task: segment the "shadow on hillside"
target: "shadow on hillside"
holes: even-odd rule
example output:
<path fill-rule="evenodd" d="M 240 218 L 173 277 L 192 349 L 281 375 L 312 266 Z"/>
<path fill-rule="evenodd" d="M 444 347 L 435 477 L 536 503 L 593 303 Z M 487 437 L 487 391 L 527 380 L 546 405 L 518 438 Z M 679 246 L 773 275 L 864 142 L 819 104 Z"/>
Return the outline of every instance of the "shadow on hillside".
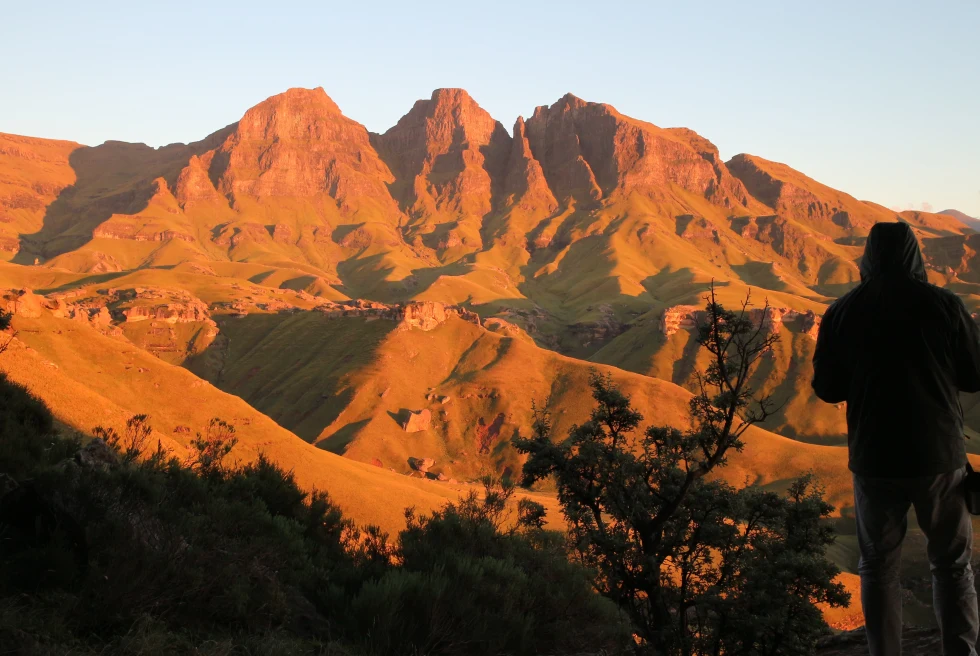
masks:
<path fill-rule="evenodd" d="M 354 441 L 358 433 L 370 423 L 370 418 L 348 424 L 329 437 L 314 443 L 317 447 L 327 451 L 342 455 L 348 445 Z"/>
<path fill-rule="evenodd" d="M 243 316 L 214 315 L 220 334 L 204 350 L 189 357 L 182 365 L 224 392 L 237 396 L 257 410 L 305 440 L 330 451 L 341 452 L 362 427 L 355 421 L 320 439 L 322 434 L 355 401 L 372 403 L 368 395 L 358 393 L 349 383 L 349 376 L 379 362 L 378 350 L 397 323 L 384 319 L 368 320 L 362 317 L 330 317 L 318 312 L 286 312 L 277 314 L 260 312 Z M 373 401 L 380 408 L 388 407 L 382 395 Z"/>
<path fill-rule="evenodd" d="M 441 276 L 460 276 L 466 273 L 469 265 L 462 262 L 456 262 L 444 265 L 414 269 L 411 275 L 401 280 L 385 280 L 395 269 L 385 263 L 386 253 L 380 253 L 361 258 L 352 257 L 339 262 L 337 266 L 337 274 L 342 284 L 332 284 L 333 288 L 349 297 L 385 303 L 400 303 L 405 302 L 427 291 Z"/>
<path fill-rule="evenodd" d="M 74 184 L 65 188 L 46 210 L 41 229 L 33 234 L 20 234 L 20 250 L 12 261 L 18 264 L 33 264 L 35 258 L 45 261 L 80 247 L 92 240 L 94 230 L 114 214 L 133 215 L 146 208 L 156 189 L 155 180 L 161 177 L 171 189 L 175 186 L 177 177 L 192 156 L 202 154 L 220 143 L 235 125 L 220 130 L 201 141 L 187 145 L 173 144 L 156 149 L 141 143 L 110 141 L 94 147 L 83 146 L 70 153 L 69 162 L 76 176 Z"/>
<path fill-rule="evenodd" d="M 125 144 L 117 142 L 108 142 L 98 147 L 82 147 L 70 153 L 69 163 L 75 173 L 76 179 L 74 184 L 65 188 L 47 208 L 41 229 L 33 234 L 20 234 L 21 248 L 12 261 L 18 264 L 32 264 L 37 257 L 44 261 L 82 246 L 92 239 L 92 234 L 96 227 L 115 214 L 133 214 L 145 209 L 155 189 L 150 178 L 143 179 L 136 173 L 127 174 L 119 162 L 128 162 L 134 170 L 142 166 L 155 150 L 142 144 Z"/>
<path fill-rule="evenodd" d="M 126 271 L 118 271 L 92 275 L 68 282 L 56 287 L 39 289 L 36 292 L 43 295 L 62 292 L 104 282 L 108 282 L 127 275 L 132 272 Z"/>

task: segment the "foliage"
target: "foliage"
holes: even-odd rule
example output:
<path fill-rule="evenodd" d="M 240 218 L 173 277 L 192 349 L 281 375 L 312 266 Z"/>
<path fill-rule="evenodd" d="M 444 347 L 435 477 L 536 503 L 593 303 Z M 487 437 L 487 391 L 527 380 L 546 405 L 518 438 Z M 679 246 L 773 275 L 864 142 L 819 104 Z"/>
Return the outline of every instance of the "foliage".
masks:
<path fill-rule="evenodd" d="M 506 527 L 515 486 L 491 479 L 484 479 L 484 495 L 473 493 L 428 516 L 407 512 L 408 527 L 401 533 L 396 557 L 401 566 L 365 586 L 354 601 L 353 611 L 372 653 L 469 654 L 528 654 L 623 648 L 630 635 L 614 606 L 593 593 L 589 572 L 569 561 L 562 536 L 541 530 L 537 525 L 537 513 L 523 513 L 532 519 Z"/>
<path fill-rule="evenodd" d="M 113 428 L 100 426 L 95 427 L 92 432 L 93 436 L 104 440 L 108 446 L 119 453 L 125 462 L 135 461 L 144 451 L 153 428 L 149 425 L 149 416 L 145 414 L 137 414 L 127 420 L 124 433 L 121 437 Z"/>
<path fill-rule="evenodd" d="M 208 422 L 204 435 L 198 432 L 195 438 L 191 440 L 191 446 L 195 451 L 195 455 L 190 462 L 190 466 L 200 472 L 203 477 L 207 478 L 219 476 L 222 474 L 224 460 L 238 442 L 235 436 L 235 427 L 219 418 L 213 418 Z"/>
<path fill-rule="evenodd" d="M 0 473 L 10 473 L 13 491 L 0 495 L 0 645 L 34 653 L 327 653 L 418 654 L 560 652 L 617 644 L 625 635 L 615 607 L 592 591 L 589 572 L 570 562 L 561 537 L 540 530 L 543 511 L 533 503 L 518 503 L 519 524 L 509 528 L 514 487 L 489 482 L 483 496 L 473 495 L 428 517 L 409 515 L 409 526 L 393 545 L 377 527 L 356 528 L 322 491 L 302 491 L 291 474 L 266 457 L 235 467 L 226 463 L 236 441 L 234 426 L 215 418 L 194 441 L 195 456 L 184 462 L 165 451 L 160 443 L 148 450 L 153 431 L 145 415 L 132 417 L 123 428 L 103 427 L 94 431 L 117 453 L 116 463 L 83 457 L 80 438 L 58 435 L 46 407 L 26 391 L 0 377 Z"/>
<path fill-rule="evenodd" d="M 591 384 L 596 405 L 588 422 L 573 428 L 563 442 L 555 442 L 548 414 L 537 412 L 533 437 L 513 440 L 519 450 L 530 455 L 523 470 L 525 484 L 553 475 L 575 548 L 584 563 L 598 571 L 597 588 L 627 612 L 638 635 L 653 654 L 811 654 L 816 637 L 826 628 L 815 604 L 845 605 L 848 595 L 832 580 L 838 572 L 822 555 L 835 536 L 822 521 L 832 510 L 811 478 L 805 477 L 792 484 L 787 497 L 751 488 L 738 490 L 707 475 L 724 466 L 729 450 L 743 448 L 741 437 L 751 425 L 765 419 L 774 409 L 769 398 L 754 399 L 748 383 L 753 369 L 777 338 L 749 320 L 747 299 L 740 313 L 728 312 L 715 301 L 713 289 L 697 339 L 713 358 L 699 378 L 699 393 L 690 401 L 691 430 L 652 426 L 638 434 L 642 417 L 608 378 L 594 374 Z"/>
<path fill-rule="evenodd" d="M 0 309 L 0 331 L 6 331 L 10 326 L 13 315 Z M 6 351 L 12 343 L 16 333 L 7 336 L 0 345 L 0 354 Z"/>

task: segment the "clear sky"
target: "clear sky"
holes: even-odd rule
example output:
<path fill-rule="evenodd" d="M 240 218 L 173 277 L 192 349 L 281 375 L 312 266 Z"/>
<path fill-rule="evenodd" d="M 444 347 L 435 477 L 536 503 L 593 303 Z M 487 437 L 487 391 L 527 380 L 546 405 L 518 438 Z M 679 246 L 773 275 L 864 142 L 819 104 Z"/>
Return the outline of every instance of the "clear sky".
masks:
<path fill-rule="evenodd" d="M 463 87 L 505 126 L 569 91 L 587 100 L 610 103 L 624 113 L 665 127 L 688 126 L 714 142 L 725 158 L 744 151 L 786 163 L 827 184 L 894 208 L 954 208 L 980 217 L 980 0 L 832 0 L 621 2 L 613 0 L 546 2 L 404 0 L 399 2 L 183 1 L 65 2 L 6 0 L 0 4 L 0 131 L 73 140 L 91 145 L 114 139 L 159 145 L 196 140 L 238 119 L 247 108 L 286 88 L 323 86 L 345 113 L 375 131 L 383 131 L 436 87 Z"/>

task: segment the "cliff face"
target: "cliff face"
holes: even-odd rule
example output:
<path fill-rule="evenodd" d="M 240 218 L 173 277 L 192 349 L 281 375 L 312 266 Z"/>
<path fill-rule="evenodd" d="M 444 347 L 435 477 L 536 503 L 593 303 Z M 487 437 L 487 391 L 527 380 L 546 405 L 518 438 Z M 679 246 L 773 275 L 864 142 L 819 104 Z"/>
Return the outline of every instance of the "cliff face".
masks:
<path fill-rule="evenodd" d="M 189 164 L 181 171 L 176 194 L 179 199 L 189 200 L 211 199 L 218 192 L 233 200 L 242 196 L 257 198 L 330 196 L 344 215 L 358 219 L 362 214 L 396 223 L 399 212 L 385 185 L 395 179 L 371 146 L 367 130 L 360 124 L 346 117 L 321 88 L 311 89 L 294 89 L 270 98 L 247 111 L 218 149 Z M 207 172 L 208 185 L 203 174 L 206 165 Z"/>
<path fill-rule="evenodd" d="M 355 296 L 369 295 L 384 301 L 408 300 L 416 282 L 436 266 L 490 262 L 519 286 L 525 276 L 546 273 L 558 284 L 563 249 L 592 236 L 605 240 L 602 261 L 578 265 L 592 271 L 620 270 L 615 263 L 643 257 L 641 279 L 669 266 L 733 277 L 745 261 L 775 261 L 804 285 L 853 283 L 861 238 L 875 221 L 907 220 L 926 236 L 960 237 L 969 229 L 953 216 L 918 212 L 898 214 L 827 187 L 782 164 L 743 154 L 723 163 L 713 143 L 686 128 L 665 129 L 621 114 L 613 107 L 567 95 L 515 123 L 512 136 L 462 89 L 438 89 L 416 104 L 388 132 L 373 135 L 343 113 L 322 89 L 289 89 L 254 106 L 237 122 L 198 142 L 160 148 L 111 141 L 94 148 L 0 134 L 0 258 L 96 273 L 216 259 L 289 262 L 318 269 L 313 275 L 343 285 Z M 151 241 L 170 245 L 149 255 L 102 240 Z M 675 236 L 695 246 L 693 251 L 657 229 L 658 221 L 677 225 Z M 943 264 L 965 281 L 973 270 L 961 270 L 943 254 Z M 532 256 L 544 269 L 520 270 Z M 622 252 L 624 242 L 637 239 L 635 252 Z M 616 279 L 612 284 L 627 288 L 638 283 Z M 462 266 L 448 276 L 467 276 Z"/>
<path fill-rule="evenodd" d="M 548 213 L 556 211 L 558 203 L 548 184 L 540 162 L 534 157 L 527 134 L 527 127 L 522 117 L 518 117 L 513 128 L 513 138 L 507 166 L 507 174 L 505 179 L 503 192 L 508 206 L 518 205 L 524 209 L 541 209 Z"/>
<path fill-rule="evenodd" d="M 670 197 L 672 185 L 702 197 L 719 206 L 745 211 L 751 200 L 743 185 L 728 172 L 715 146 L 692 131 L 684 129 L 667 130 L 624 116 L 608 105 L 588 102 L 568 94 L 552 105 L 538 107 L 527 123 L 527 134 L 531 150 L 541 163 L 544 174 L 555 196 L 561 201 L 572 198 L 579 202 L 596 201 L 618 193 L 625 195 L 635 192 L 658 199 Z"/>
<path fill-rule="evenodd" d="M 898 214 L 879 205 L 857 199 L 850 195 L 822 184 L 783 164 L 747 154 L 738 154 L 726 164 L 732 174 L 740 180 L 751 194 L 782 218 L 797 222 L 828 236 L 865 235 L 876 222 L 902 220 L 933 235 L 962 234 L 966 226 L 952 216 L 922 212 Z"/>
<path fill-rule="evenodd" d="M 373 140 L 379 151 L 395 173 L 396 179 L 393 190 L 402 206 L 414 220 L 443 213 L 455 218 L 480 217 L 490 212 L 503 178 L 512 139 L 501 124 L 495 120 L 462 89 L 436 89 L 429 100 L 421 100 L 393 127 Z"/>
<path fill-rule="evenodd" d="M 761 327 L 764 334 L 777 334 L 780 328 L 789 323 L 794 322 L 798 331 L 816 340 L 821 320 L 812 310 L 801 312 L 790 308 L 769 306 L 762 308 L 753 308 L 748 310 L 748 318 L 753 324 Z M 687 305 L 678 305 L 667 308 L 662 312 L 658 321 L 658 330 L 668 337 L 681 330 L 696 331 L 699 323 L 705 321 L 705 311 L 701 306 Z"/>

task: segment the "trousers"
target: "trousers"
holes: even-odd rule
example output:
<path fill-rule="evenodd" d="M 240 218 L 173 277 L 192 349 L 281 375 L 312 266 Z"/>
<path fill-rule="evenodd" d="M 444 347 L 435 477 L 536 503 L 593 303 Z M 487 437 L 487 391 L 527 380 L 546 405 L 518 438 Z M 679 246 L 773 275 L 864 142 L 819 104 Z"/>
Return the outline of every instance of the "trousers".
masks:
<path fill-rule="evenodd" d="M 928 541 L 927 551 L 932 575 L 933 605 L 941 631 L 944 656 L 977 656 L 976 646 L 979 629 L 977 596 L 971 562 L 973 537 L 971 519 L 961 490 L 966 468 L 938 475 L 907 478 L 868 477 L 854 474 L 854 491 L 860 561 L 861 598 L 871 656 L 901 656 L 902 616 L 902 594 L 900 581 L 901 547 L 907 530 L 909 508 L 914 508 L 918 522 Z"/>

